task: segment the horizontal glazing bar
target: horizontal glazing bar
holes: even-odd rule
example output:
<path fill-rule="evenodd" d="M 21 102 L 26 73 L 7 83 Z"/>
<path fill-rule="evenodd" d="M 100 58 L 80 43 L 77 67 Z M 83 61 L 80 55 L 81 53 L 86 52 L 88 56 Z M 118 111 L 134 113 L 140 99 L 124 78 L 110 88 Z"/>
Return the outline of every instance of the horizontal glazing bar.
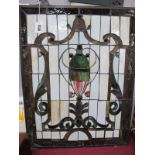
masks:
<path fill-rule="evenodd" d="M 126 99 L 116 100 L 118 99 L 114 100 L 109 100 L 111 101 L 107 100 L 103 100 L 93 99 L 89 98 L 91 99 L 82 99 L 82 101 L 89 101 L 87 100 L 92 101 L 108 101 L 109 102 L 118 101 L 131 102 L 132 99 Z M 76 98 L 75 100 L 69 99 L 71 100 L 42 100 L 38 99 L 38 101 L 44 102 L 49 101 L 61 101 L 59 102 L 64 101 L 68 101 L 73 102 L 71 101 L 76 101 Z M 67 104 L 69 103 L 64 103 Z"/>
<path fill-rule="evenodd" d="M 115 74 L 126 75 L 132 75 L 133 74 L 134 76 L 134 73 L 128 74 L 130 73 L 114 73 L 115 76 Z M 31 72 L 27 73 L 28 74 L 38 74 L 43 75 L 45 73 L 29 73 Z M 57 75 L 62 73 L 46 73 L 52 75 Z M 97 73 L 98 74 L 103 74 L 108 75 L 113 73 Z M 91 72 L 90 75 L 93 74 L 97 74 L 95 73 L 97 72 Z M 68 75 L 70 73 L 64 73 L 62 74 Z"/>
<path fill-rule="evenodd" d="M 103 45 L 99 45 L 91 43 L 88 42 L 88 44 L 79 44 L 81 45 L 87 45 L 85 46 L 94 45 L 98 46 L 111 47 L 115 47 L 116 45 L 115 44 Z M 39 44 L 20 44 L 20 46 L 24 46 L 22 47 L 33 45 L 41 45 Z M 57 45 L 44 44 L 40 44 L 42 45 L 46 47 L 46 46 L 48 47 L 52 46 L 50 47 L 54 46 L 58 46 Z M 130 46 L 128 45 L 124 45 L 119 48 L 126 48 Z M 59 45 L 60 46 L 67 45 L 65 44 L 69 41 L 66 41 L 66 43 L 63 43 Z M 74 44 L 70 44 L 69 42 L 69 46 L 75 45 L 79 45 L 78 43 Z M 90 48 L 91 48 L 91 47 L 90 46 Z"/>

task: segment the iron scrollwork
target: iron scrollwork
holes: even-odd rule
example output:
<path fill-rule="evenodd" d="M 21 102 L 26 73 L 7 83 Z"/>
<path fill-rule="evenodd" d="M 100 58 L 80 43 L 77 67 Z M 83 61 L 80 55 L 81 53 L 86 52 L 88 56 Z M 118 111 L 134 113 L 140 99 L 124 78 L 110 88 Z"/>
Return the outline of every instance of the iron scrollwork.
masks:
<path fill-rule="evenodd" d="M 48 129 L 52 131 L 52 130 L 57 128 L 64 129 L 68 129 L 68 130 L 67 134 L 63 138 L 67 140 L 70 134 L 76 130 L 85 132 L 89 139 L 91 139 L 92 138 L 89 132 L 89 128 L 93 128 L 94 129 L 98 128 L 102 128 L 103 130 L 107 128 L 111 125 L 111 129 L 114 129 L 114 122 L 110 120 L 109 114 L 110 115 L 117 115 L 121 110 L 121 101 L 117 102 L 113 101 L 110 101 L 110 98 L 111 94 L 114 94 L 118 100 L 122 99 L 122 93 L 118 83 L 116 81 L 113 70 L 113 62 L 114 58 L 116 55 L 117 50 L 121 48 L 125 48 L 122 43 L 121 39 L 116 34 L 110 33 L 103 36 L 103 41 L 98 41 L 94 39 L 89 35 L 87 30 L 90 29 L 90 26 L 86 27 L 85 22 L 82 16 L 77 16 L 74 21 L 72 28 L 69 24 L 67 27 L 71 29 L 71 30 L 68 36 L 61 40 L 55 40 L 55 36 L 54 34 L 49 32 L 40 34 L 36 39 L 35 42 L 35 46 L 31 45 L 27 48 L 26 52 L 30 52 L 30 47 L 35 47 L 39 49 L 41 54 L 44 58 L 45 64 L 45 68 L 43 76 L 40 83 L 39 84 L 36 92 L 34 96 L 35 110 L 37 114 L 42 116 L 47 114 L 48 116 L 47 120 L 43 123 L 43 127 L 48 126 Z M 104 46 L 109 44 L 110 42 L 110 38 L 114 39 L 115 44 L 114 48 L 110 51 L 109 61 L 110 59 L 109 74 L 108 95 L 107 100 L 109 101 L 107 104 L 106 119 L 107 123 L 105 124 L 100 124 L 95 118 L 91 116 L 83 117 L 83 113 L 88 113 L 88 108 L 89 104 L 87 102 L 83 104 L 82 101 L 82 94 L 81 96 L 77 96 L 77 99 L 76 104 L 70 103 L 69 106 L 69 112 L 75 115 L 75 119 L 68 117 L 63 118 L 58 124 L 54 125 L 49 125 L 49 124 L 51 120 L 51 107 L 50 102 L 51 98 L 50 93 L 50 88 L 49 65 L 48 52 L 44 47 L 41 42 L 46 38 L 48 38 L 48 43 L 51 45 L 59 45 L 64 43 L 70 40 L 74 36 L 75 32 L 83 32 L 83 33 L 85 37 L 88 41 L 97 45 Z M 45 94 L 47 92 L 48 102 L 40 102 L 38 101 L 41 96 Z M 74 126 L 75 127 L 76 125 L 77 129 L 75 130 Z"/>

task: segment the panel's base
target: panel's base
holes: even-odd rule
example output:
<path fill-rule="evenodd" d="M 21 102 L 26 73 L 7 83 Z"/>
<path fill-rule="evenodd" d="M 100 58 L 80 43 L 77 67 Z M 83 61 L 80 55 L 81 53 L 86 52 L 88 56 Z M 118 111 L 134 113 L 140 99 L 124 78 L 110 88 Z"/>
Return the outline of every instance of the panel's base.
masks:
<path fill-rule="evenodd" d="M 97 147 L 93 147 L 77 148 L 64 148 L 42 149 L 32 149 L 32 155 L 63 155 L 61 154 L 66 155 L 104 155 L 102 154 L 109 155 L 133 155 L 135 154 L 135 150 L 134 143 L 133 139 L 131 139 L 128 145 L 122 146 L 111 146 Z"/>
<path fill-rule="evenodd" d="M 43 139 L 39 139 L 35 140 L 32 146 L 32 148 L 53 148 L 60 147 L 58 148 L 74 147 L 87 147 L 102 146 L 100 147 L 105 146 L 112 146 L 127 145 L 128 143 L 127 141 L 123 140 L 120 138 L 108 138 L 104 139 L 100 138 L 95 139 L 97 138 L 89 140 L 83 141 L 69 141 L 63 140 L 63 139 L 59 141 L 57 140 Z"/>

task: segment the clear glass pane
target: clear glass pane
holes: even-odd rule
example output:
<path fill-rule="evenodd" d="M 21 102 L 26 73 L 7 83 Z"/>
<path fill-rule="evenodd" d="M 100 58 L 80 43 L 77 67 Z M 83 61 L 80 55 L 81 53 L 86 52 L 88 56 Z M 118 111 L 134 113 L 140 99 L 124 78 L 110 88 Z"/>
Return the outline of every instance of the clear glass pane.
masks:
<path fill-rule="evenodd" d="M 119 137 L 119 130 L 114 130 L 114 133 L 113 137 Z"/>
<path fill-rule="evenodd" d="M 99 80 L 99 75 L 97 74 L 95 78 L 91 84 L 90 85 L 90 98 L 93 99 L 98 99 L 99 93 L 99 83 L 98 78 Z M 92 80 L 94 78 L 95 74 L 91 74 L 90 76 Z"/>
<path fill-rule="evenodd" d="M 46 15 L 44 15 L 40 14 L 42 15 L 37 15 L 37 19 L 36 20 L 37 22 L 42 24 L 42 31 L 37 33 L 37 35 L 40 35 L 42 33 L 47 32 L 47 28 L 46 30 L 47 27 L 46 22 L 47 24 L 46 19 Z M 42 43 L 44 45 L 48 44 L 47 43 L 47 38 L 45 38 Z"/>
<path fill-rule="evenodd" d="M 92 73 L 97 73 L 99 70 L 99 54 L 100 50 L 98 45 L 91 45 L 91 49 L 93 50 L 88 50 L 89 54 L 90 54 L 89 58 L 90 68 L 91 66 L 90 71 Z"/>
<path fill-rule="evenodd" d="M 42 139 L 42 132 L 36 132 L 36 135 L 37 139 Z"/>
<path fill-rule="evenodd" d="M 91 18 L 91 37 L 97 40 L 101 39 L 100 38 L 100 16 L 96 15 L 93 15 Z"/>
<path fill-rule="evenodd" d="M 51 139 L 51 132 L 43 132 L 43 139 Z"/>
<path fill-rule="evenodd" d="M 60 98 L 59 94 L 60 96 L 59 91 L 59 75 L 50 75 L 50 79 L 51 91 L 51 99 L 54 100 L 59 100 L 59 96 Z"/>
<path fill-rule="evenodd" d="M 109 47 L 107 46 L 101 46 L 100 49 L 100 73 L 109 73 Z"/>
<path fill-rule="evenodd" d="M 78 139 L 78 132 L 73 132 L 70 136 L 68 140 L 70 141 L 74 141 Z"/>
<path fill-rule="evenodd" d="M 69 93 L 68 88 L 69 90 L 68 85 L 68 84 L 65 80 L 64 77 L 66 78 L 67 79 L 68 79 L 68 75 L 63 75 L 65 76 L 63 77 L 61 74 L 60 76 L 60 87 L 61 85 L 60 94 L 60 100 L 68 100 L 69 98 Z"/>
<path fill-rule="evenodd" d="M 119 20 L 120 20 L 119 16 L 111 16 L 111 33 L 113 33 L 119 36 L 120 34 L 120 30 L 119 25 L 120 27 L 119 22 L 120 24 Z M 110 39 L 110 45 L 115 45 L 115 43 L 113 39 Z"/>
<path fill-rule="evenodd" d="M 69 109 L 68 104 L 69 106 L 68 101 L 61 101 L 60 104 L 60 109 L 61 119 L 66 118 L 64 117 L 68 117 Z"/>
<path fill-rule="evenodd" d="M 104 136 L 104 132 L 106 131 L 96 131 L 96 138 L 103 138 Z"/>
<path fill-rule="evenodd" d="M 60 132 L 52 132 L 52 139 L 60 139 Z"/>
<path fill-rule="evenodd" d="M 101 30 L 100 41 L 103 41 L 103 36 L 106 34 L 110 33 L 110 17 L 108 16 L 101 16 Z"/>
<path fill-rule="evenodd" d="M 38 68 L 39 69 L 38 57 L 38 53 L 37 48 L 31 48 L 31 52 L 32 66 L 32 72 L 34 73 L 38 73 L 39 72 Z"/>
<path fill-rule="evenodd" d="M 100 85 L 99 98 L 101 100 L 107 100 L 108 88 L 109 75 L 107 74 L 100 74 Z"/>
<path fill-rule="evenodd" d="M 88 136 L 83 132 L 79 131 L 78 134 L 79 135 L 78 138 L 79 136 L 78 140 L 88 140 Z"/>
<path fill-rule="evenodd" d="M 119 54 L 120 52 L 119 59 L 119 73 L 124 73 L 125 65 L 125 60 L 126 50 L 124 49 L 120 49 L 120 50 Z"/>
<path fill-rule="evenodd" d="M 83 33 L 84 32 L 80 32 L 79 36 L 80 40 L 79 38 L 80 42 L 80 44 L 88 44 L 88 41 L 85 37 Z M 92 24 L 90 23 L 91 21 L 91 17 L 88 15 L 83 15 L 83 18 L 85 22 L 86 27 L 88 27 L 88 25 Z M 90 30 L 91 29 L 87 30 L 90 35 Z"/>
<path fill-rule="evenodd" d="M 60 67 L 62 73 L 68 73 L 69 71 L 69 56 L 68 45 L 60 45 L 59 48 L 59 61 L 58 59 Z M 61 61 L 60 59 L 61 57 Z"/>
<path fill-rule="evenodd" d="M 98 107 L 97 120 L 100 124 L 104 124 L 107 122 L 105 121 L 106 115 L 106 101 L 99 101 L 98 103 Z"/>
<path fill-rule="evenodd" d="M 130 23 L 130 17 L 121 17 L 120 33 L 120 36 L 122 40 L 124 45 L 129 45 L 129 35 L 130 31 L 129 33 Z"/>
<path fill-rule="evenodd" d="M 55 40 L 58 40 L 58 33 L 57 28 L 58 30 L 57 23 L 57 16 L 55 15 L 49 15 L 47 16 L 48 20 L 48 32 L 50 32 L 54 34 L 55 36 Z"/>
<path fill-rule="evenodd" d="M 114 117 L 116 117 L 115 120 L 115 129 L 120 129 L 121 116 L 121 112 Z"/>
<path fill-rule="evenodd" d="M 76 32 L 73 37 L 69 42 L 69 44 L 78 44 L 78 33 Z M 74 15 L 68 15 L 68 24 L 72 27 L 73 26 L 73 22 L 76 16 Z M 69 34 L 71 30 L 69 28 L 68 30 Z"/>
<path fill-rule="evenodd" d="M 27 40 L 28 44 L 33 44 L 35 40 L 36 36 L 37 38 L 37 33 L 35 33 L 35 24 L 37 20 L 37 16 L 35 15 L 29 15 L 25 16 L 27 17 Z"/>
<path fill-rule="evenodd" d="M 39 58 L 39 73 L 44 73 L 45 68 L 45 64 L 44 57 L 41 55 Z"/>
<path fill-rule="evenodd" d="M 97 114 L 97 109 L 98 111 L 97 106 L 97 101 L 95 100 L 90 100 L 89 103 L 89 116 L 93 116 L 96 120 Z"/>
<path fill-rule="evenodd" d="M 118 81 L 118 83 L 123 94 L 124 88 L 124 74 L 119 74 Z"/>
<path fill-rule="evenodd" d="M 58 15 L 57 19 L 58 17 L 58 36 L 59 40 L 60 40 L 64 39 L 67 35 L 67 15 Z"/>
<path fill-rule="evenodd" d="M 39 82 L 39 76 L 37 74 L 33 74 L 32 77 L 33 91 L 34 96 L 35 95 Z"/>
<path fill-rule="evenodd" d="M 50 46 L 49 49 L 49 65 L 50 73 L 58 73 L 58 61 L 59 63 L 58 56 L 58 47 L 56 46 Z"/>
<path fill-rule="evenodd" d="M 113 131 L 106 131 L 105 137 L 108 138 L 112 138 L 113 134 Z"/>
<path fill-rule="evenodd" d="M 52 125 L 54 125 L 58 123 L 59 123 L 60 119 L 60 101 L 51 101 L 51 121 Z"/>
<path fill-rule="evenodd" d="M 41 116 L 40 116 L 36 113 L 35 112 L 35 116 L 36 130 L 38 131 L 42 131 L 42 123 Z"/>

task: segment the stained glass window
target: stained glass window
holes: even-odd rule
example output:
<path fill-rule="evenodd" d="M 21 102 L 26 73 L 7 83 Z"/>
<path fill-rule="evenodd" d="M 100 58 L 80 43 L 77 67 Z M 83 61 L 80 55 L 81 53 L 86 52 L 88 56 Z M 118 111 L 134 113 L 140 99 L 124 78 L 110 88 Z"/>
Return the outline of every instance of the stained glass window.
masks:
<path fill-rule="evenodd" d="M 41 14 L 38 14 L 38 8 L 20 7 L 21 24 L 20 28 L 21 32 L 21 39 L 20 43 L 21 51 L 23 86 L 25 106 L 26 115 L 27 131 L 30 137 L 33 141 L 34 146 L 67 146 L 100 145 L 112 145 L 127 143 L 130 126 L 130 122 L 132 103 L 132 89 L 134 78 L 134 46 L 130 44 L 132 41 L 130 37 L 134 33 L 133 29 L 134 15 L 133 10 L 125 9 L 120 10 L 114 9 L 107 9 L 97 8 L 99 9 L 85 8 L 81 9 L 75 8 L 41 8 Z M 35 26 L 37 22 L 41 23 L 41 32 L 35 31 Z"/>

